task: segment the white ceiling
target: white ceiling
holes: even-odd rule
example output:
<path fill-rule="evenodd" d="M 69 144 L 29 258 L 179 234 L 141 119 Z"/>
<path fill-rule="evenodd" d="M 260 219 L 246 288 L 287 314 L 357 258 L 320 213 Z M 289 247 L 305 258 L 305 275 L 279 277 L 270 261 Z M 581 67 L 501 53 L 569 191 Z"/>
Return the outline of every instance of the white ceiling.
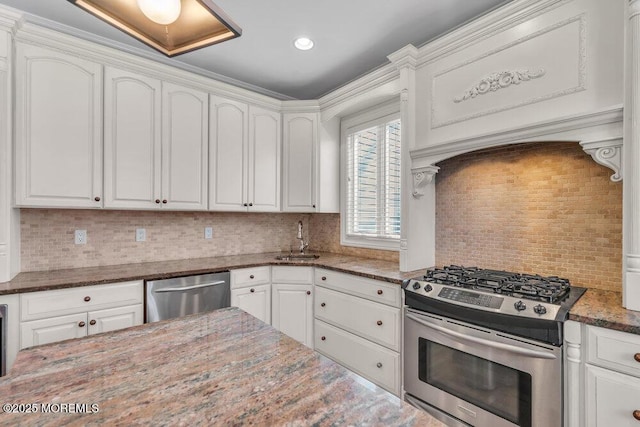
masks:
<path fill-rule="evenodd" d="M 242 28 L 244 34 L 239 38 L 176 57 L 167 61 L 181 62 L 239 81 L 244 87 L 264 89 L 264 93 L 283 99 L 315 99 L 388 62 L 386 56 L 410 43 L 418 46 L 509 0 L 234 0 L 216 0 L 217 4 Z M 156 57 L 155 51 L 78 8 L 66 0 L 0 0 L 2 4 L 121 43 L 141 49 Z M 309 51 L 299 51 L 293 47 L 293 40 L 302 34 L 314 39 L 315 47 Z"/>

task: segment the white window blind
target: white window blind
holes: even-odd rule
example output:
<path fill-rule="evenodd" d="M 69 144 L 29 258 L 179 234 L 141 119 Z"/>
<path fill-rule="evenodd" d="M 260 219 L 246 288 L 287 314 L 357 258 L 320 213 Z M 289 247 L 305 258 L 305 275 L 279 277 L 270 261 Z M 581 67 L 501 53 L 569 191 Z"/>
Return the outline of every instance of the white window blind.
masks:
<path fill-rule="evenodd" d="M 390 239 L 400 239 L 400 206 L 401 124 L 399 118 L 352 133 L 347 135 L 347 170 L 346 231 L 347 235 Z"/>

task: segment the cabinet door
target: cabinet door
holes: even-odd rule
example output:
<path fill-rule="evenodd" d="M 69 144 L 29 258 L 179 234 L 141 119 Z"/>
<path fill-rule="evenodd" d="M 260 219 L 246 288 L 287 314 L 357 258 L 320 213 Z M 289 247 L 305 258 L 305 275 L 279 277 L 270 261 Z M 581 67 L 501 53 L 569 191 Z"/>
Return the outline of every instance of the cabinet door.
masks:
<path fill-rule="evenodd" d="M 89 325 L 88 326 L 88 335 L 99 333 L 112 331 L 143 324 L 143 304 L 138 305 L 128 306 L 90 312 L 88 314 Z"/>
<path fill-rule="evenodd" d="M 208 94 L 203 92 L 168 83 L 163 83 L 162 134 L 162 208 L 178 210 L 207 210 L 208 160 Z"/>
<path fill-rule="evenodd" d="M 16 178 L 15 197 L 17 206 L 45 206 L 87 208 L 102 207 L 102 65 L 48 49 L 16 43 Z"/>
<path fill-rule="evenodd" d="M 587 427 L 634 426 L 639 423 L 633 416 L 635 410 L 640 410 L 640 379 L 608 370 L 586 364 L 586 400 L 585 404 L 587 409 L 586 420 Z"/>
<path fill-rule="evenodd" d="M 105 67 L 105 207 L 118 208 L 158 208 L 161 203 L 161 81 L 114 68 Z"/>
<path fill-rule="evenodd" d="M 248 205 L 247 192 L 248 173 L 247 169 L 248 151 L 248 105 L 239 102 L 211 95 L 210 100 L 210 117 L 209 208 L 211 210 L 240 211 L 246 211 Z"/>
<path fill-rule="evenodd" d="M 85 311 L 83 313 L 26 322 L 21 323 L 21 342 L 20 349 L 24 348 L 56 342 L 74 338 L 78 338 L 86 336 L 87 332 L 87 315 Z"/>
<path fill-rule="evenodd" d="M 284 156 L 283 175 L 284 179 L 283 194 L 283 211 L 302 212 L 314 212 L 316 208 L 316 156 L 318 115 L 314 113 L 305 113 L 301 114 L 284 114 Z"/>
<path fill-rule="evenodd" d="M 233 289 L 231 292 L 231 306 L 237 307 L 243 310 L 264 322 L 270 325 L 271 321 L 271 298 L 270 285 L 263 285 L 237 289 Z"/>
<path fill-rule="evenodd" d="M 249 210 L 267 212 L 280 210 L 280 183 L 281 169 L 280 165 L 281 149 L 281 122 L 279 113 L 252 106 L 249 110 L 249 158 L 248 177 L 249 183 L 248 194 Z"/>
<path fill-rule="evenodd" d="M 287 284 L 272 284 L 272 325 L 277 329 L 307 346 L 313 349 L 313 289 L 312 285 Z"/>

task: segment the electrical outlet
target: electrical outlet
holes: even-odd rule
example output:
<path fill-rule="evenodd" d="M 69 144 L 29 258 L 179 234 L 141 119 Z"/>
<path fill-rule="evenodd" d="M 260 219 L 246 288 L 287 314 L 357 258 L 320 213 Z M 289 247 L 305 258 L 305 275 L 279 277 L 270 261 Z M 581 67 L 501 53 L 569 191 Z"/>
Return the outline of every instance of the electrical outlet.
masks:
<path fill-rule="evenodd" d="M 213 231 L 212 227 L 205 227 L 204 236 L 205 239 L 212 239 L 213 235 Z"/>
<path fill-rule="evenodd" d="M 78 245 L 83 245 L 87 243 L 87 231 L 85 230 L 75 230 L 75 244 Z"/>
<path fill-rule="evenodd" d="M 135 238 L 136 236 L 136 242 L 142 242 L 146 240 L 146 230 L 143 228 L 137 228 Z"/>

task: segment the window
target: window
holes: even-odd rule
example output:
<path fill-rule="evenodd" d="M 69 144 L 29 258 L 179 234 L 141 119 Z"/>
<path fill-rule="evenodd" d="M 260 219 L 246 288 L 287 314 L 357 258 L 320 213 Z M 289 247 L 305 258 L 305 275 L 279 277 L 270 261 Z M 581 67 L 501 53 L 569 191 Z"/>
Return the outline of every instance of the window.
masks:
<path fill-rule="evenodd" d="M 346 129 L 345 136 L 346 154 L 343 158 L 346 164 L 344 190 L 347 196 L 343 198 L 342 220 L 343 226 L 342 244 L 387 249 L 398 249 L 400 236 L 401 200 L 401 124 L 398 113 Z"/>

